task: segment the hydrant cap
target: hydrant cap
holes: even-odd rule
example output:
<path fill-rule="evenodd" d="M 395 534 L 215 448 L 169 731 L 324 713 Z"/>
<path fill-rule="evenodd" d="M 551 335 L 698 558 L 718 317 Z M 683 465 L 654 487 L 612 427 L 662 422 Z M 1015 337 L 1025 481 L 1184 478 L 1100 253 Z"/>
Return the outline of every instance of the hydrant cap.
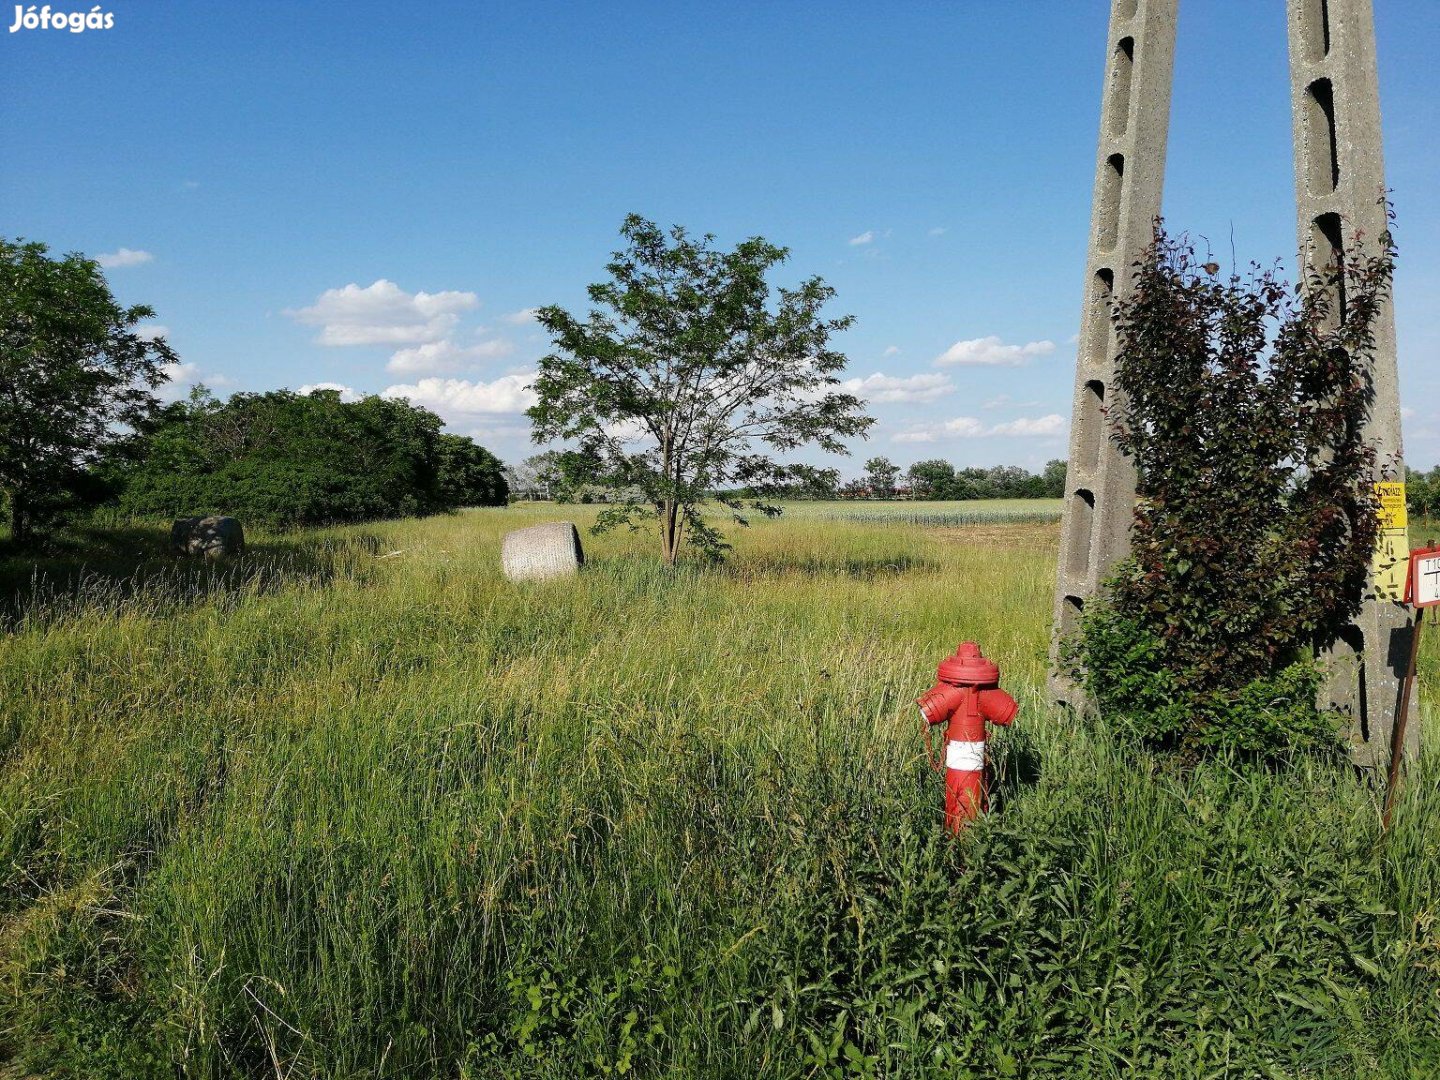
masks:
<path fill-rule="evenodd" d="M 963 642 L 957 649 L 954 655 L 943 660 L 938 666 L 937 675 L 941 681 L 957 685 L 988 685 L 998 683 L 1000 673 L 997 665 L 983 656 L 978 645 L 973 642 Z"/>

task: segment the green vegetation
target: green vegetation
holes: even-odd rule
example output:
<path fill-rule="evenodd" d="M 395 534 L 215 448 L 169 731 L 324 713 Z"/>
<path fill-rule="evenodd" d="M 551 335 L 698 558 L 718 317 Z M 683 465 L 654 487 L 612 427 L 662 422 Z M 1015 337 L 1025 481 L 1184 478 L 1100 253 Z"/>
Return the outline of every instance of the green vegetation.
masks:
<path fill-rule="evenodd" d="M 1412 770 L 1390 835 L 1378 836 L 1377 792 L 1347 767 L 1311 758 L 1266 771 L 1218 758 L 1181 772 L 1097 722 L 1050 711 L 1041 697 L 1054 567 L 1054 525 L 998 524 L 939 531 L 813 516 L 756 523 L 724 566 L 665 569 L 624 532 L 592 540 L 585 572 L 573 581 L 516 589 L 498 576 L 499 536 L 560 511 L 516 508 L 277 535 L 253 530 L 249 555 L 219 570 L 138 561 L 163 535 L 128 532 L 75 598 L 36 601 L 0 645 L 0 975 L 0 1053 L 28 1076 L 126 1077 L 999 1077 L 1431 1077 L 1440 1061 L 1440 755 Z M 998 810 L 955 843 L 940 832 L 940 781 L 927 769 L 913 700 L 962 638 L 981 641 L 1024 711 L 994 742 Z M 1433 747 L 1440 635 L 1430 636 L 1421 659 Z"/>
<path fill-rule="evenodd" d="M 105 475 L 118 494 L 118 510 L 124 515 L 168 517 L 208 513 L 230 513 L 250 524 L 281 526 L 362 521 L 438 512 L 463 506 L 504 505 L 508 491 L 499 460 L 466 437 L 441 433 L 442 421 L 435 414 L 401 401 L 372 396 L 346 403 L 337 391 L 239 393 L 222 402 L 202 390 L 164 409 L 122 460 L 112 462 Z"/>
<path fill-rule="evenodd" d="M 821 317 L 835 291 L 817 276 L 772 292 L 765 275 L 788 258 L 788 250 L 753 236 L 728 253 L 714 250 L 710 234 L 694 240 L 678 225 L 667 232 L 631 213 L 620 230 L 626 244 L 605 267 L 611 279 L 587 288 L 594 307 L 582 321 L 556 305 L 539 308 L 536 318 L 552 336 L 556 352 L 542 359 L 533 386 L 538 402 L 528 410 L 534 441 L 574 440 L 575 448 L 558 456 L 563 489 L 599 484 L 614 495 L 597 519 L 596 530 L 655 523 L 665 564 L 674 566 L 685 544 L 715 560 L 730 546 L 701 510 L 711 501 L 727 508 L 734 523 L 744 526 L 743 508 L 774 516 L 776 499 L 828 471 L 779 461 L 775 456 L 808 446 L 845 454 L 844 438 L 863 434 L 873 423 L 855 396 L 835 390 L 847 359 L 830 346 L 830 336 L 849 327 L 853 317 Z"/>
<path fill-rule="evenodd" d="M 987 469 L 977 468 L 956 469 L 949 463 L 940 459 L 932 459 L 914 463 L 907 472 L 914 498 L 932 500 L 981 500 L 1031 498 L 1063 498 L 1065 493 L 1066 461 L 1050 460 L 1039 475 L 1035 475 L 1018 466 L 998 466 Z"/>
<path fill-rule="evenodd" d="M 1135 267 L 1133 289 L 1118 302 L 1113 316 L 1120 347 L 1113 378 L 1122 405 L 1112 414 L 1112 441 L 1136 463 L 1138 478 L 1130 557 L 1117 567 L 1100 602 L 1088 606 L 1073 653 L 1092 698 L 1112 720 L 1159 745 L 1194 753 L 1224 748 L 1263 756 L 1302 748 L 1338 750 L 1333 724 L 1316 705 L 1319 677 L 1313 650 L 1332 641 L 1360 608 L 1379 528 L 1373 482 L 1382 476 L 1362 430 L 1372 399 L 1367 374 L 1374 362 L 1374 322 L 1389 292 L 1394 256 L 1388 233 L 1380 238 L 1380 253 L 1365 258 L 1356 244 L 1297 293 L 1272 270 L 1221 279 L 1215 262 L 1201 263 L 1187 241 L 1169 239 L 1157 225 L 1154 246 Z"/>
<path fill-rule="evenodd" d="M 1410 512 L 1414 515 L 1423 515 L 1440 520 L 1440 466 L 1435 466 L 1428 473 L 1412 469 L 1407 470 L 1407 500 Z"/>
<path fill-rule="evenodd" d="M 153 390 L 167 379 L 163 368 L 177 359 L 162 338 L 151 340 L 137 330 L 139 323 L 155 314 L 148 306 L 121 307 L 114 299 L 97 263 L 75 253 L 53 260 L 44 244 L 0 239 L 0 427 L 0 495 L 14 540 L 27 541 L 34 530 L 91 495 L 92 479 L 87 470 L 157 406 Z"/>

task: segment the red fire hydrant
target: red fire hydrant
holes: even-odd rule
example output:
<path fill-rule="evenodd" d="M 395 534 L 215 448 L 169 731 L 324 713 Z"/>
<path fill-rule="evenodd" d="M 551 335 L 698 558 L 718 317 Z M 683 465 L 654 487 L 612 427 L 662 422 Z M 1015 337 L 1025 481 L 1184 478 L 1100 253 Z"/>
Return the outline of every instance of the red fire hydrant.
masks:
<path fill-rule="evenodd" d="M 954 834 L 986 807 L 985 751 L 986 723 L 1009 726 L 1019 709 L 1014 697 L 998 688 L 999 667 L 984 657 L 975 642 L 964 642 L 937 667 L 937 684 L 917 700 L 925 726 L 927 752 L 937 773 L 943 767 L 934 759 L 931 732 L 934 726 L 946 722 L 944 769 L 946 776 L 945 825 Z"/>

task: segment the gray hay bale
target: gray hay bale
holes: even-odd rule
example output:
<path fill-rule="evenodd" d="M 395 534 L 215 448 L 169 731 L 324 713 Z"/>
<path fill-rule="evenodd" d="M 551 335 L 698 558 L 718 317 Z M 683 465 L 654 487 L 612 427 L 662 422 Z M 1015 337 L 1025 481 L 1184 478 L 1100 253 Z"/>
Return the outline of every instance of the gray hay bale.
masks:
<path fill-rule="evenodd" d="M 574 575 L 583 564 L 584 558 L 578 531 L 573 522 L 555 522 L 512 531 L 504 536 L 502 544 L 502 565 L 505 576 L 512 581 L 544 580 Z"/>
<path fill-rule="evenodd" d="M 175 554 L 185 556 L 199 556 L 212 561 L 242 554 L 245 548 L 243 529 L 238 519 L 227 516 L 177 518 L 172 525 L 171 546 Z"/>

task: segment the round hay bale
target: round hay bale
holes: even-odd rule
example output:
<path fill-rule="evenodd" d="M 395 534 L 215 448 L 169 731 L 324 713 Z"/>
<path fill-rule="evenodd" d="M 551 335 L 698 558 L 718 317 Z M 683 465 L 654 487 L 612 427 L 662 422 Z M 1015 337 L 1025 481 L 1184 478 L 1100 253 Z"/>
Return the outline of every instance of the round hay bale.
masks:
<path fill-rule="evenodd" d="M 171 547 L 175 554 L 186 556 L 201 556 L 210 562 L 243 554 L 245 547 L 243 529 L 240 522 L 231 516 L 216 516 L 179 518 L 174 521 L 171 532 Z"/>
<path fill-rule="evenodd" d="M 573 522 L 554 522 L 513 531 L 505 534 L 502 544 L 502 565 L 505 576 L 512 581 L 546 580 L 575 574 L 584 561 L 578 530 Z"/>

